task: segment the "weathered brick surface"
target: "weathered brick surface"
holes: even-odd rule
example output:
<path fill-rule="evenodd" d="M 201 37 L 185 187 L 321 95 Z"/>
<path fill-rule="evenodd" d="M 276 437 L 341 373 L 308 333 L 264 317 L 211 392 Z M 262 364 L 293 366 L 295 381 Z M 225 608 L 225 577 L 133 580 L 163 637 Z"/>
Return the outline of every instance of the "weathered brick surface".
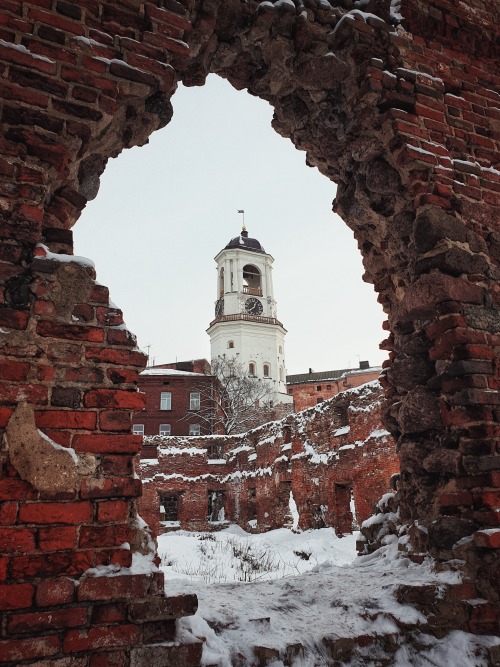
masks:
<path fill-rule="evenodd" d="M 352 533 L 353 523 L 359 524 L 373 514 L 376 503 L 383 494 L 391 490 L 390 477 L 399 471 L 394 441 L 382 425 L 380 411 L 382 395 L 380 386 L 375 382 L 341 394 L 315 407 L 240 435 L 230 436 L 204 436 L 193 438 L 169 437 L 145 437 L 146 451 L 156 452 L 157 458 L 143 459 L 140 467 L 143 484 L 143 495 L 139 502 L 140 513 L 157 534 L 168 528 L 169 524 L 160 522 L 160 508 L 166 497 L 175 496 L 178 502 L 179 524 L 182 528 L 210 530 L 220 528 L 222 523 L 207 521 L 209 492 L 216 490 L 224 492 L 225 521 L 237 523 L 247 530 L 266 531 L 291 522 L 289 504 L 291 491 L 300 516 L 299 527 L 303 529 L 333 526 L 338 534 Z"/>
<path fill-rule="evenodd" d="M 388 317 L 387 362 L 382 380 L 386 393 L 383 422 L 397 442 L 402 472 L 399 489 L 401 521 L 428 528 L 426 550 L 444 563 L 454 556 L 452 540 L 476 534 L 463 555 L 468 573 L 488 605 L 469 624 L 477 632 L 498 623 L 498 549 L 490 531 L 497 526 L 494 505 L 499 476 L 483 477 L 498 470 L 500 410 L 497 399 L 499 380 L 500 239 L 497 222 L 500 204 L 499 147 L 498 2 L 490 0 L 450 3 L 443 0 L 401 0 L 399 14 L 389 12 L 389 3 L 371 3 L 369 13 L 350 9 L 348 2 L 280 4 L 179 1 L 138 3 L 89 0 L 82 3 L 4 0 L 0 12 L 1 137 L 0 142 L 0 319 L 3 372 L 0 385 L 0 429 L 10 428 L 9 451 L 2 450 L 1 501 L 18 504 L 1 511 L 21 537 L 26 553 L 10 551 L 0 558 L 2 583 L 11 591 L 6 603 L 27 605 L 44 580 L 81 576 L 94 565 L 130 561 L 131 551 L 102 546 L 45 552 L 53 543 L 48 512 L 53 504 L 90 503 L 93 515 L 81 525 L 101 528 L 97 505 L 106 500 L 130 502 L 140 493 L 130 470 L 120 475 L 118 461 L 102 463 L 103 453 L 119 455 L 117 437 L 124 436 L 124 455 L 134 456 L 129 429 L 141 399 L 132 395 L 145 360 L 109 300 L 107 289 L 95 283 L 95 272 L 90 264 L 67 261 L 73 250 L 70 230 L 87 201 L 95 197 L 105 162 L 125 148 L 145 143 L 150 133 L 170 122 L 170 98 L 179 79 L 190 85 L 202 84 L 209 72 L 220 73 L 236 87 L 267 99 L 275 108 L 273 127 L 307 154 L 307 162 L 339 185 L 334 206 L 353 231 L 364 257 L 365 279 L 373 284 Z M 72 661 L 70 665 L 151 664 L 154 649 L 147 646 L 149 635 L 118 631 L 112 623 L 113 646 L 91 645 L 90 629 L 67 640 L 63 630 L 46 631 L 40 636 L 6 637 L 3 624 L 0 652 L 4 663 Z M 63 447 L 75 449 L 78 462 L 64 464 L 75 485 L 50 496 L 25 480 L 30 462 L 18 446 L 15 467 L 8 458 L 20 439 L 14 409 L 25 402 L 35 410 L 35 423 L 25 424 L 23 436 L 32 438 L 30 451 L 49 452 L 36 428 Z M 199 646 L 162 648 L 161 664 L 192 665 L 198 660 Z M 39 524 L 29 505 L 48 505 Z M 78 526 L 55 520 L 55 528 Z M 69 545 L 71 530 L 60 532 Z M 118 516 L 103 525 L 124 523 Z"/>

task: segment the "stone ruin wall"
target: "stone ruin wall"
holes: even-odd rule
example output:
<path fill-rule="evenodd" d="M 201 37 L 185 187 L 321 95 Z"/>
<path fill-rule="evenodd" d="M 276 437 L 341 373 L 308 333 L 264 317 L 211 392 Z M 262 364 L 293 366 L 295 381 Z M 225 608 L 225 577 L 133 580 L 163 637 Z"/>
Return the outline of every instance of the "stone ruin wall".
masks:
<path fill-rule="evenodd" d="M 73 253 L 71 228 L 88 200 L 96 196 L 105 162 L 128 147 L 145 143 L 151 132 L 169 123 L 177 80 L 200 86 L 211 71 L 275 106 L 274 128 L 306 153 L 306 161 L 339 185 L 334 207 L 354 232 L 363 255 L 367 281 L 373 283 L 387 315 L 384 424 L 396 440 L 401 463 L 400 512 L 402 520 L 427 529 L 415 534 L 413 548 L 445 563 L 457 555 L 453 547 L 459 540 L 470 596 L 490 602 L 490 621 L 475 628 L 498 631 L 499 529 L 499 276 L 500 138 L 498 3 L 494 0 L 438 0 L 296 1 L 296 5 L 214 0 L 109 1 L 3 0 L 0 15 L 0 75 L 1 99 L 0 176 L 1 386 L 2 465 L 0 487 L 3 554 L 0 558 L 2 612 L 0 653 L 3 664 L 47 663 L 74 667 L 146 665 L 153 653 L 166 664 L 196 664 L 200 646 L 153 645 L 158 638 L 173 637 L 173 618 L 194 608 L 194 601 L 174 607 L 163 595 L 160 574 L 133 575 L 126 569 L 134 555 L 146 549 L 135 518 L 140 484 L 133 476 L 132 461 L 141 444 L 129 434 L 132 415 L 142 404 L 135 391 L 138 371 L 145 362 L 109 300 L 106 288 L 95 284 L 92 266 L 51 256 Z M 85 576 L 96 565 L 123 567 L 120 578 Z"/>
<path fill-rule="evenodd" d="M 168 529 L 159 521 L 161 498 L 173 495 L 178 497 L 179 527 L 188 530 L 214 530 L 225 526 L 207 521 L 209 491 L 223 491 L 225 499 L 225 522 L 236 523 L 249 532 L 261 532 L 293 524 L 289 509 L 290 491 L 296 503 L 299 516 L 298 528 L 302 530 L 331 526 L 339 536 L 352 532 L 353 518 L 359 524 L 372 515 L 381 496 L 391 490 L 391 476 L 400 471 L 394 441 L 382 425 L 380 413 L 382 397 L 380 385 L 376 381 L 357 390 L 347 391 L 317 406 L 242 434 L 231 436 L 203 436 L 192 438 L 155 436 L 144 438 L 147 449 L 157 448 L 157 459 L 141 459 L 140 474 L 143 484 L 143 493 L 138 505 L 140 514 L 157 536 Z M 212 444 L 222 445 L 224 455 L 217 459 L 211 459 L 207 448 Z M 353 494 L 356 517 L 352 516 L 350 508 L 350 488 Z"/>

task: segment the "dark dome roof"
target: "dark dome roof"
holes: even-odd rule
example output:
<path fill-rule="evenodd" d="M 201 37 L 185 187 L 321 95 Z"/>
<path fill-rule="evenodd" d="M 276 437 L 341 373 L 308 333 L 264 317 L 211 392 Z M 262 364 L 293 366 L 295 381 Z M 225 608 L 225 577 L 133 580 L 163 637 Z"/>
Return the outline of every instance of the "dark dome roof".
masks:
<path fill-rule="evenodd" d="M 225 247 L 225 249 L 238 248 L 260 253 L 266 253 L 263 247 L 257 239 L 250 238 L 246 229 L 243 229 L 240 235 L 230 240 L 230 241 Z"/>

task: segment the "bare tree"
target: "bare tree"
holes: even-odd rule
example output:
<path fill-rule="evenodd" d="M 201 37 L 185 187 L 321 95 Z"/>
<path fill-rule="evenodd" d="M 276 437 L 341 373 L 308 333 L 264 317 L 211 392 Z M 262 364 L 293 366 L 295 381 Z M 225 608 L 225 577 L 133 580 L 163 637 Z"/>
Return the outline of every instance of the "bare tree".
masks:
<path fill-rule="evenodd" d="M 213 382 L 208 384 L 202 383 L 196 389 L 200 394 L 200 400 L 198 409 L 189 411 L 185 418 L 196 415 L 198 419 L 204 426 L 204 430 L 212 433 L 223 432 L 227 434 L 243 432 L 276 418 L 276 409 L 273 403 L 275 396 L 275 391 L 272 380 L 262 379 L 249 375 L 245 366 L 234 357 L 227 358 L 225 355 L 212 360 L 211 371 Z"/>

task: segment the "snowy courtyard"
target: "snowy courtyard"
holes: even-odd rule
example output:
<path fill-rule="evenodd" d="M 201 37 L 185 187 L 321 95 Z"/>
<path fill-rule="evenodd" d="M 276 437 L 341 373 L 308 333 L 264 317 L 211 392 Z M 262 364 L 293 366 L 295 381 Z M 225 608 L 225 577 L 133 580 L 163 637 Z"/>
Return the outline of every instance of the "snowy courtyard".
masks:
<path fill-rule="evenodd" d="M 426 618 L 412 606 L 398 602 L 394 594 L 398 585 L 433 585 L 444 590 L 446 585 L 461 582 L 457 572 L 434 573 L 429 560 L 418 566 L 399 554 L 397 538 L 388 539 L 388 544 L 373 555 L 356 557 L 355 545 L 356 534 L 338 538 L 330 528 L 295 533 L 285 528 L 258 535 L 247 533 L 237 526 L 231 526 L 215 533 L 174 532 L 160 536 L 158 546 L 165 578 L 166 596 L 195 592 L 200 600 L 197 615 L 178 620 L 181 636 L 188 638 L 194 636 L 204 641 L 203 666 L 219 667 L 269 665 L 273 667 L 326 667 L 330 665 L 349 665 L 353 667 L 378 667 L 389 665 L 398 667 L 485 667 L 488 663 L 487 648 L 500 643 L 499 638 L 483 637 L 455 631 L 438 640 L 417 627 L 425 624 Z M 349 642 L 353 638 L 362 638 L 360 647 L 352 648 Z M 413 643 L 401 628 L 413 627 Z M 332 646 L 335 646 L 336 658 L 332 659 Z M 347 641 L 342 651 L 341 637 Z"/>

